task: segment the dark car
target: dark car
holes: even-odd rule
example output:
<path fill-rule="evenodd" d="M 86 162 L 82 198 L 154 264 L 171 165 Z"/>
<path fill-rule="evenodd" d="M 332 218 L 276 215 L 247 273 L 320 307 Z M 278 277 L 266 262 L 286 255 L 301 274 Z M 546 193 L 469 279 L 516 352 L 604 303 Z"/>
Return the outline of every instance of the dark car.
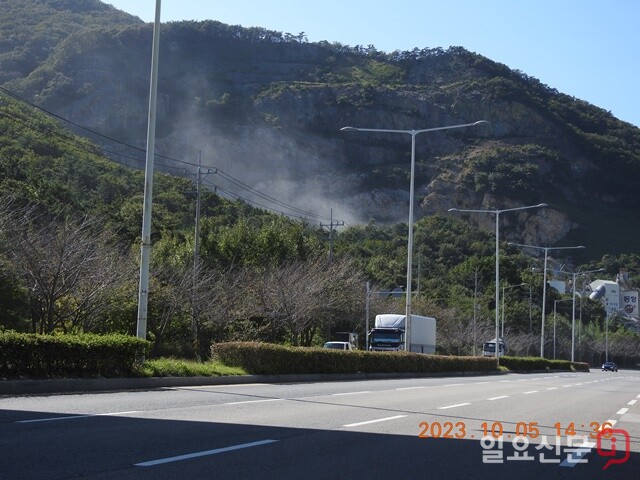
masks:
<path fill-rule="evenodd" d="M 618 370 L 617 364 L 613 362 L 605 362 L 602 366 L 602 371 L 606 371 L 607 370 L 615 372 L 619 371 Z"/>

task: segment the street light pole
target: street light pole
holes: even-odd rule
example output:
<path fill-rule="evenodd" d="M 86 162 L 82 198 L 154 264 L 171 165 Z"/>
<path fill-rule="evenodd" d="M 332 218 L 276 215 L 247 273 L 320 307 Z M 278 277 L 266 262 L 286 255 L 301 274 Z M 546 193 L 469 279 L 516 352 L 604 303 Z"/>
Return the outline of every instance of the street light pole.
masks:
<path fill-rule="evenodd" d="M 156 109 L 158 76 L 161 0 L 156 0 L 154 28 L 153 32 L 149 103 L 145 176 L 141 241 L 141 252 L 138 303 L 137 327 L 136 334 L 137 338 L 146 339 L 149 289 L 149 277 L 150 261 L 152 208 L 154 165 L 155 139 Z"/>
<path fill-rule="evenodd" d="M 547 273 L 547 269 L 548 251 L 551 250 L 576 249 L 582 249 L 586 248 L 585 246 L 553 247 L 544 247 L 521 244 L 510 242 L 509 245 L 535 249 L 544 250 L 543 296 L 542 303 L 542 314 L 541 337 L 540 357 L 544 359 L 544 345 L 545 333 L 546 311 L 546 295 Z"/>
<path fill-rule="evenodd" d="M 582 272 L 579 270 L 576 272 L 571 273 L 572 277 L 572 291 L 573 295 L 572 318 L 572 328 L 571 351 L 571 362 L 575 361 L 574 360 L 575 340 L 575 305 L 576 287 L 577 275 L 585 275 L 591 273 L 600 272 L 605 270 L 601 268 L 599 269 L 591 270 Z"/>
<path fill-rule="evenodd" d="M 410 351 L 411 312 L 412 282 L 412 263 L 413 241 L 414 201 L 415 156 L 415 138 L 418 134 L 436 131 L 468 127 L 481 125 L 490 123 L 484 120 L 471 123 L 415 130 L 360 128 L 348 126 L 340 128 L 340 131 L 353 132 L 368 132 L 409 134 L 411 137 L 411 153 L 409 205 L 407 260 L 406 286 L 405 331 L 405 350 Z"/>
<path fill-rule="evenodd" d="M 496 360 L 498 360 L 499 342 L 499 270 L 499 217 L 500 213 L 534 208 L 541 208 L 549 206 L 545 203 L 539 203 L 541 204 L 513 208 L 500 210 L 472 209 L 465 209 L 451 208 L 447 210 L 450 212 L 473 213 L 492 213 L 496 216 L 495 239 L 495 337 L 496 343 L 495 354 Z"/>

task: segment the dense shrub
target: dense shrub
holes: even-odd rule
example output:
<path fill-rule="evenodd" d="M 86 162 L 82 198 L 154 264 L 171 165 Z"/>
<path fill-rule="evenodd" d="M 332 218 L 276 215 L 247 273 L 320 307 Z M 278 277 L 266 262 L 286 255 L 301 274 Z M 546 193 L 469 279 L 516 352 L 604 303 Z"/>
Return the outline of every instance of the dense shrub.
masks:
<path fill-rule="evenodd" d="M 231 342 L 212 344 L 212 357 L 227 365 L 241 367 L 251 374 L 261 374 L 344 373 L 427 373 L 471 371 L 476 372 L 497 370 L 495 359 L 478 357 L 455 357 L 404 352 L 377 352 L 328 350 L 316 348 L 293 347 L 253 342 Z"/>
<path fill-rule="evenodd" d="M 506 356 L 500 358 L 500 364 L 512 371 L 535 371 L 539 370 L 546 371 L 556 370 L 577 371 L 589 371 L 588 364 L 583 362 L 572 362 L 568 360 L 555 360 L 536 357 L 510 357 Z"/>
<path fill-rule="evenodd" d="M 138 361 L 147 354 L 150 346 L 149 342 L 133 337 L 117 334 L 101 336 L 91 334 L 54 336 L 50 335 L 22 334 L 14 332 L 2 332 L 0 336 L 0 376 L 7 378 L 93 377 L 98 376 L 110 377 L 131 375 L 135 370 Z"/>

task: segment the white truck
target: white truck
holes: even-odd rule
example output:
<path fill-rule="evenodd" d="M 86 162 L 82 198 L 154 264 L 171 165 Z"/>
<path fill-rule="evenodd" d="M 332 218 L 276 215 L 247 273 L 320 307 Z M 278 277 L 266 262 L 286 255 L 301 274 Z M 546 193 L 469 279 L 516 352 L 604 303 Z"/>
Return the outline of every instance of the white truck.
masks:
<path fill-rule="evenodd" d="M 496 355 L 496 338 L 490 340 L 483 343 L 483 356 L 488 357 L 492 357 Z M 506 345 L 502 338 L 499 338 L 497 344 L 498 342 L 498 356 L 504 356 L 506 349 Z"/>
<path fill-rule="evenodd" d="M 406 323 L 406 315 L 396 314 L 382 314 L 376 316 L 374 327 L 369 333 L 369 350 L 376 351 L 395 351 L 404 350 Z M 412 314 L 411 317 L 410 329 L 409 350 L 413 352 L 424 353 L 435 353 L 436 345 L 436 319 L 431 317 L 421 316 Z"/>

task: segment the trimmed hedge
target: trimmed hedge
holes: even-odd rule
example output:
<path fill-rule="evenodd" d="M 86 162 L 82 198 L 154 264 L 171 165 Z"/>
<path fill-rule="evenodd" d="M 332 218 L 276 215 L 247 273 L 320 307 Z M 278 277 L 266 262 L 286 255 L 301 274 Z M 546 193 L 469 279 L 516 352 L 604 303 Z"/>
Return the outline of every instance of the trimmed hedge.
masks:
<path fill-rule="evenodd" d="M 300 374 L 321 373 L 325 374 L 346 373 L 429 373 L 469 371 L 473 372 L 498 371 L 495 358 L 471 357 L 459 357 L 403 352 L 386 352 L 344 351 L 318 348 L 288 347 L 280 345 L 254 342 L 213 343 L 211 350 L 213 358 L 227 365 L 241 367 L 251 374 L 266 374 L 270 375 L 287 374 Z"/>
<path fill-rule="evenodd" d="M 500 358 L 500 365 L 505 367 L 512 371 L 534 371 L 538 370 L 548 371 L 555 370 L 578 371 L 589 372 L 589 367 L 587 363 L 581 362 L 572 362 L 568 360 L 555 360 L 538 357 L 513 357 L 505 356 Z"/>
<path fill-rule="evenodd" d="M 128 376 L 134 373 L 139 359 L 148 353 L 151 345 L 148 341 L 128 336 L 116 334 L 102 336 L 91 334 L 54 336 L 50 335 L 24 334 L 13 332 L 1 332 L 0 337 L 0 377 L 9 378 L 28 378 L 109 377 Z"/>

